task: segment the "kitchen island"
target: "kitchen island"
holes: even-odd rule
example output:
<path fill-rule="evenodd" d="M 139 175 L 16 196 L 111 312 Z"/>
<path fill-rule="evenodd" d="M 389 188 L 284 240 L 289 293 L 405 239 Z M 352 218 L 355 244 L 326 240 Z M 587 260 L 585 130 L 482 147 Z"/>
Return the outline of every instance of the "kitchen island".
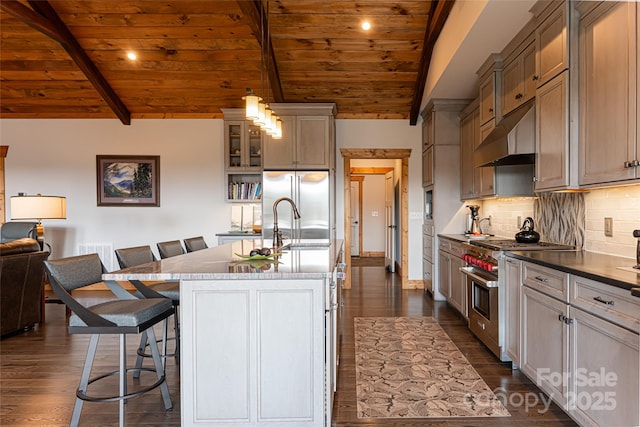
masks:
<path fill-rule="evenodd" d="M 218 426 L 222 425 L 255 426 L 330 426 L 332 405 L 336 382 L 339 275 L 343 241 L 339 240 L 296 241 L 289 247 L 285 246 L 276 260 L 245 261 L 240 257 L 263 245 L 262 240 L 244 240 L 106 274 L 104 280 L 180 280 L 181 358 L 181 425 Z"/>

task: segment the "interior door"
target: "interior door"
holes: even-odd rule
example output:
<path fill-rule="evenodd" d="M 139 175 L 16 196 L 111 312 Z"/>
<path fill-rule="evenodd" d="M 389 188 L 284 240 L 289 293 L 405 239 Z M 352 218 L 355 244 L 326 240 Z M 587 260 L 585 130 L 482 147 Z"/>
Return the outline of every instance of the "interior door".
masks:
<path fill-rule="evenodd" d="M 397 228 L 395 214 L 394 174 L 392 170 L 385 174 L 385 239 L 385 264 L 387 268 L 387 271 L 394 273 L 395 272 L 396 256 L 395 252 L 396 244 L 396 234 Z"/>
<path fill-rule="evenodd" d="M 351 256 L 360 256 L 361 226 L 360 222 L 361 202 L 361 198 L 360 194 L 361 188 L 361 181 L 356 181 L 354 180 L 350 182 L 351 188 L 350 200 L 351 212 L 350 220 L 351 228 Z"/>

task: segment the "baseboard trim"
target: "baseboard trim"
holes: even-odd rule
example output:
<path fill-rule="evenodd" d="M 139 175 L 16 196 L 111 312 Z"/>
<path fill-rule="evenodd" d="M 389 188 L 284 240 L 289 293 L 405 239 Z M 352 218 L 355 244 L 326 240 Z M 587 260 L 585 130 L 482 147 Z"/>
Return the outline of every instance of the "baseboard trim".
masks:
<path fill-rule="evenodd" d="M 380 252 L 381 251 L 364 251 L 360 253 L 360 257 L 384 257 L 384 251 Z"/>
<path fill-rule="evenodd" d="M 409 280 L 406 287 L 403 288 L 405 289 L 423 289 L 425 288 L 423 280 Z"/>

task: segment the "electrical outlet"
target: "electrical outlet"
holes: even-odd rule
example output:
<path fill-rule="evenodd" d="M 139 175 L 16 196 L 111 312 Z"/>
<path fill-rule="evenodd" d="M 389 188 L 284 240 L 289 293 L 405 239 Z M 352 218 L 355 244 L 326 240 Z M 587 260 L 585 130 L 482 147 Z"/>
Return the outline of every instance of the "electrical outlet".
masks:
<path fill-rule="evenodd" d="M 604 220 L 604 232 L 605 236 L 610 237 L 614 236 L 613 235 L 613 218 L 611 217 L 605 217 Z"/>
<path fill-rule="evenodd" d="M 521 216 L 517 216 L 517 225 L 516 223 L 517 228 L 521 228 L 522 218 Z"/>

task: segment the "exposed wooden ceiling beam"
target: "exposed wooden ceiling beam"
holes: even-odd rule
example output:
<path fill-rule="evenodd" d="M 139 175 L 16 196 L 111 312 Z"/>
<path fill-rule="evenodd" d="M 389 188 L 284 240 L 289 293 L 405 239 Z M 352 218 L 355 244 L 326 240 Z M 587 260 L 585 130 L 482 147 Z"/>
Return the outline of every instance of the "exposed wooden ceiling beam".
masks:
<path fill-rule="evenodd" d="M 262 5 L 262 0 L 236 0 L 242 12 L 247 18 L 248 23 L 251 29 L 262 49 L 266 50 L 267 58 L 265 58 L 265 66 L 267 70 L 268 79 L 270 84 L 274 102 L 279 103 L 285 102 L 278 69 L 271 41 L 271 37 L 267 30 L 267 22 L 268 17 Z M 262 46 L 263 37 L 266 46 Z"/>
<path fill-rule="evenodd" d="M 33 10 L 18 2 L 10 1 L 0 1 L 0 7 L 4 12 L 8 13 L 26 24 L 59 42 L 99 93 L 123 124 L 130 125 L 131 121 L 130 112 L 89 57 L 49 3 L 43 0 L 30 0 L 29 3 Z"/>
<path fill-rule="evenodd" d="M 410 125 L 416 125 L 420 110 L 422 99 L 434 46 L 441 31 L 456 0 L 433 0 L 431 4 L 431 10 L 429 16 L 429 21 L 425 32 L 425 36 L 421 58 L 412 101 L 410 116 Z"/>

